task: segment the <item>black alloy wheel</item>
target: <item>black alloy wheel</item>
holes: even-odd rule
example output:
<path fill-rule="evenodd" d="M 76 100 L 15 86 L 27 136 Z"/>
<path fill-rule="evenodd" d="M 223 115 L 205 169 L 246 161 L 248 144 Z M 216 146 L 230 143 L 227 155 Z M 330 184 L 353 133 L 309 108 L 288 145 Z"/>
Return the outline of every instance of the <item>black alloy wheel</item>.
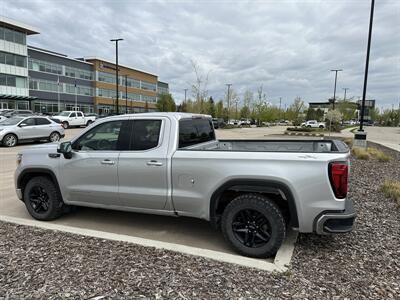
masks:
<path fill-rule="evenodd" d="M 37 186 L 33 186 L 29 192 L 29 203 L 34 211 L 39 214 L 41 214 L 46 213 L 49 209 L 49 196 L 45 189 L 43 187 Z"/>
<path fill-rule="evenodd" d="M 234 216 L 232 226 L 232 230 L 235 236 L 243 245 L 248 247 L 255 248 L 261 247 L 267 244 L 271 237 L 271 227 L 267 218 L 263 214 L 258 211 L 249 209 L 245 209 L 240 211 Z"/>

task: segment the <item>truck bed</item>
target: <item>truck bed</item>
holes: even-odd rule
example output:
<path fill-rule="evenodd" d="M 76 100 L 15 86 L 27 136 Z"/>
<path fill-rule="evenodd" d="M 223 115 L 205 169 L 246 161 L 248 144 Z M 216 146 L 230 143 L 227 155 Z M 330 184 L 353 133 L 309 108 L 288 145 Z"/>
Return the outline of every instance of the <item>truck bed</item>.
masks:
<path fill-rule="evenodd" d="M 328 153 L 332 152 L 337 153 L 347 153 L 349 149 L 346 144 L 338 140 L 260 140 L 216 140 L 216 141 L 195 145 L 179 149 L 180 150 L 209 151 L 224 151 L 247 152 L 288 152 L 311 153 Z"/>

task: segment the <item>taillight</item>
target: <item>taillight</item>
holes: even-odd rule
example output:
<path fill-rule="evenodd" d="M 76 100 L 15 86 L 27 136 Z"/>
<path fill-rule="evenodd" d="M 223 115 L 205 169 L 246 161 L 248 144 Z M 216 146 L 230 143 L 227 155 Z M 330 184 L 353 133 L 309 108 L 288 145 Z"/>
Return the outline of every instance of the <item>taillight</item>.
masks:
<path fill-rule="evenodd" d="M 331 162 L 329 165 L 329 177 L 332 188 L 336 198 L 342 199 L 346 197 L 347 193 L 348 171 L 348 166 L 346 162 Z"/>

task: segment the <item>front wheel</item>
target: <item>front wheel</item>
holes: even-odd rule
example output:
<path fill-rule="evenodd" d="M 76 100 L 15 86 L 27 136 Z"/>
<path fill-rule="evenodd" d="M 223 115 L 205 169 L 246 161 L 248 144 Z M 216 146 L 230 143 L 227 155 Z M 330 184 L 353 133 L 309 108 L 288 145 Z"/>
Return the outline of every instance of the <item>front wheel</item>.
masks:
<path fill-rule="evenodd" d="M 24 189 L 24 202 L 27 209 L 30 215 L 34 218 L 38 220 L 52 220 L 58 218 L 62 213 L 64 209 L 64 204 L 62 200 L 61 196 L 56 186 L 52 180 L 47 177 L 42 176 L 38 176 L 31 179 L 27 184 Z"/>
<path fill-rule="evenodd" d="M 65 120 L 62 124 L 64 128 L 65 129 L 69 128 L 69 123 L 66 121 Z"/>
<path fill-rule="evenodd" d="M 7 147 L 13 147 L 17 145 L 18 139 L 14 134 L 8 134 L 6 135 L 5 135 L 2 141 L 2 144 Z"/>
<path fill-rule="evenodd" d="M 271 200 L 261 195 L 255 194 L 244 194 L 236 198 L 230 202 L 223 212 L 221 225 L 223 234 L 225 239 L 232 247 L 236 251 L 243 255 L 251 257 L 262 258 L 273 256 L 279 249 L 286 235 L 286 229 L 285 220 L 278 206 Z"/>

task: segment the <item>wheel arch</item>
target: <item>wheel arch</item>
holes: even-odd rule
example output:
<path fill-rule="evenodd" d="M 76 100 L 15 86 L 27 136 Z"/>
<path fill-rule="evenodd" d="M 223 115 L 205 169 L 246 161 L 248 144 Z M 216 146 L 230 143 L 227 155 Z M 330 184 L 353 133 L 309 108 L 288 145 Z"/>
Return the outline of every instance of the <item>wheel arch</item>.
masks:
<path fill-rule="evenodd" d="M 216 228 L 218 225 L 220 217 L 218 210 L 223 199 L 223 195 L 228 191 L 243 193 L 257 193 L 281 196 L 285 201 L 286 199 L 290 218 L 290 225 L 295 228 L 299 227 L 299 222 L 295 200 L 293 194 L 290 189 L 286 184 L 279 181 L 259 179 L 233 179 L 221 185 L 212 195 L 210 201 L 210 209 L 209 213 L 210 217 L 210 221 Z"/>
<path fill-rule="evenodd" d="M 61 193 L 58 181 L 56 176 L 52 170 L 44 168 L 30 168 L 22 171 L 19 175 L 17 179 L 16 186 L 19 190 L 20 188 L 23 195 L 24 191 L 26 185 L 29 181 L 31 179 L 38 176 L 46 176 L 50 178 L 54 183 L 58 191 Z"/>

